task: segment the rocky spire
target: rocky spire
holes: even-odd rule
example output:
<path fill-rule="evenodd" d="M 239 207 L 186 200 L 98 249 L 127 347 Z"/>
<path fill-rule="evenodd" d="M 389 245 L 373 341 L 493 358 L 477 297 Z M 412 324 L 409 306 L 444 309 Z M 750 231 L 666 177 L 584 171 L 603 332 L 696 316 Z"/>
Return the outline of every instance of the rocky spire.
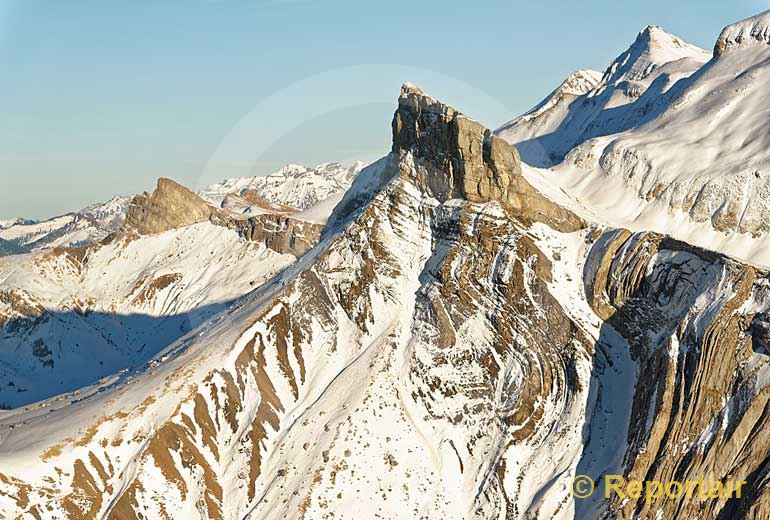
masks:
<path fill-rule="evenodd" d="M 398 106 L 393 119 L 393 153 L 401 156 L 410 153 L 419 167 L 410 169 L 402 160 L 402 174 L 408 175 L 415 184 L 433 197 L 441 201 L 460 198 L 473 202 L 497 201 L 527 220 L 544 222 L 558 229 L 573 230 L 582 227 L 583 221 L 571 212 L 553 203 L 532 187 L 522 176 L 520 156 L 514 147 L 495 135 L 481 124 L 427 95 L 416 86 L 407 83 L 402 86 Z"/>

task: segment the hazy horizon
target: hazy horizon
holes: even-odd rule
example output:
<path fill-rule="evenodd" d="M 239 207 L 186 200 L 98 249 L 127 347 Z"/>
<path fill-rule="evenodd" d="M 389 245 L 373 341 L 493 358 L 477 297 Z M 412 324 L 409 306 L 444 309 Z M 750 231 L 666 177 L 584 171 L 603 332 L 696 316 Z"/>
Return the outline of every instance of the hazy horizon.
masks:
<path fill-rule="evenodd" d="M 0 219 L 22 217 L 42 220 L 111 198 L 151 190 L 158 177 L 171 177 L 193 189 L 233 176 L 270 173 L 288 162 L 311 166 L 323 162 L 372 161 L 390 148 L 390 122 L 401 82 L 409 81 L 492 128 L 531 108 L 575 69 L 590 68 L 601 71 L 632 42 L 641 28 L 650 23 L 709 51 L 723 26 L 770 8 L 770 2 L 753 0 L 724 3 L 646 1 L 622 6 L 603 0 L 586 5 L 559 1 L 542 4 L 499 2 L 482 5 L 391 2 L 386 5 L 362 5 L 351 2 L 281 0 L 257 2 L 221 1 L 116 4 L 0 1 L 3 117 L 0 124 L 3 194 L 0 200 Z M 557 21 L 552 17 L 553 9 L 561 11 Z"/>

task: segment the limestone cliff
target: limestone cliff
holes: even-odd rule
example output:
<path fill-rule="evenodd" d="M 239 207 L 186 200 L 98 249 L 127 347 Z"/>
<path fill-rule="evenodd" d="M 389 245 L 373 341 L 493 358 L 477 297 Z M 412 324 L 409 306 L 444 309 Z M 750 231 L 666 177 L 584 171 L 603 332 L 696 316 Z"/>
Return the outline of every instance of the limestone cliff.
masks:
<path fill-rule="evenodd" d="M 765 350 L 768 336 L 767 313 L 770 297 L 767 272 L 654 233 L 637 233 L 615 230 L 602 234 L 593 246 L 586 264 L 585 288 L 588 300 L 597 314 L 625 337 L 638 374 L 630 403 L 631 411 L 628 424 L 617 424 L 616 436 L 626 435 L 624 478 L 647 481 L 745 480 L 747 492 L 739 499 L 678 499 L 665 497 L 650 504 L 642 500 L 624 500 L 616 496 L 604 504 L 602 518 L 766 518 L 770 500 L 768 489 L 770 387 L 766 384 L 770 364 Z"/>
<path fill-rule="evenodd" d="M 770 443 L 769 272 L 655 233 L 582 227 L 582 220 L 542 196 L 522 178 L 517 154 L 476 123 L 407 84 L 395 115 L 393 153 L 361 173 L 338 208 L 322 243 L 227 310 L 205 322 L 139 371 L 121 372 L 98 392 L 67 394 L 33 409 L 0 415 L 0 513 L 2 517 L 68 518 L 318 519 L 366 517 L 464 519 L 766 519 L 770 510 Z M 608 473 L 646 481 L 747 480 L 747 494 L 739 500 L 605 498 L 599 482 Z M 321 228 L 280 214 L 239 219 L 221 212 L 207 217 L 213 225 L 235 229 L 245 238 L 300 255 L 314 243 Z M 137 285 L 137 300 L 150 300 L 182 281 L 183 270 L 164 271 Z M 147 207 L 134 210 L 144 229 L 157 229 L 186 219 L 144 215 L 165 199 L 154 194 L 138 200 Z M 594 496 L 578 500 L 569 490 L 575 475 L 589 475 L 598 483 Z M 53 342 L 32 343 L 39 365 L 54 361 Z M 214 272 L 231 264 L 230 248 L 205 256 Z M 17 295 L 5 298 L 7 307 L 18 310 L 28 302 Z M 235 269 L 234 283 L 259 262 Z"/>
<path fill-rule="evenodd" d="M 398 106 L 392 122 L 393 136 L 392 152 L 401 156 L 411 153 L 418 167 L 408 173 L 415 184 L 440 201 L 459 198 L 474 202 L 496 201 L 514 211 L 524 220 L 541 221 L 563 231 L 573 231 L 584 226 L 582 220 L 571 212 L 555 204 L 534 189 L 522 176 L 520 159 L 517 150 L 479 123 L 463 115 L 455 109 L 435 100 L 413 85 L 403 84 Z M 404 171 L 410 170 L 405 164 Z"/>

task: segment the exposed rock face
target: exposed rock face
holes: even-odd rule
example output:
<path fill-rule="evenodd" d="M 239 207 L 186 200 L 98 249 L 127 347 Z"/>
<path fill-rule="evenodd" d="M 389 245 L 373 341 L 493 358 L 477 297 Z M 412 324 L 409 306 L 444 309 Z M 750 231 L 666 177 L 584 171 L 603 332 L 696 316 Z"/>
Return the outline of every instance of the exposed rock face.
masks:
<path fill-rule="evenodd" d="M 405 84 L 402 88 L 399 104 L 393 120 L 393 153 L 403 156 L 410 153 L 418 167 L 415 172 L 410 170 L 408 160 L 402 162 L 403 170 L 413 177 L 415 184 L 438 200 L 465 199 L 471 202 L 485 202 L 496 201 L 514 211 L 526 220 L 547 222 L 554 227 L 566 231 L 578 229 L 584 224 L 577 216 L 553 203 L 532 187 L 522 176 L 519 155 L 515 148 L 496 136 L 481 124 L 428 96 L 415 86 Z"/>
<path fill-rule="evenodd" d="M 258 214 L 262 212 L 291 214 L 296 212 L 295 209 L 281 204 L 271 203 L 261 197 L 257 191 L 253 190 L 243 190 L 238 194 L 230 193 L 226 194 L 219 206 L 223 209 L 237 213 L 254 213 Z"/>
<path fill-rule="evenodd" d="M 385 518 L 408 518 L 421 509 L 444 518 L 498 518 L 503 510 L 513 519 L 527 514 L 564 515 L 572 503 L 559 499 L 532 506 L 541 490 L 540 475 L 523 475 L 523 468 L 537 467 L 556 490 L 568 482 L 565 468 L 578 451 L 587 387 L 579 376 L 588 369 L 593 339 L 552 292 L 552 263 L 528 231 L 532 218 L 551 218 L 510 204 L 516 165 L 513 151 L 490 142 L 486 160 L 480 147 L 484 129 L 475 126 L 464 134 L 470 144 L 436 149 L 437 156 L 452 154 L 456 161 L 439 168 L 429 155 L 394 152 L 367 185 L 356 187 L 364 191 L 377 184 L 364 205 L 337 222 L 334 235 L 285 273 L 286 285 L 271 284 L 223 315 L 220 325 L 201 328 L 178 345 L 180 350 L 153 365 L 152 380 L 133 380 L 129 392 L 96 407 L 96 399 L 79 404 L 83 419 L 74 432 L 48 428 L 46 437 L 28 451 L 35 473 L 8 468 L 0 448 L 0 515 L 28 514 L 81 520 L 91 518 L 300 518 L 347 517 L 351 511 L 381 511 Z M 309 230 L 285 217 L 262 216 L 240 221 L 211 218 L 213 223 L 238 228 L 248 239 L 273 241 L 279 230 L 293 241 L 276 247 L 304 247 Z M 455 187 L 436 198 L 426 167 L 435 175 L 458 180 Z M 176 281 L 175 270 L 141 285 L 153 292 Z M 480 181 L 464 185 L 461 173 L 476 168 Z"/>
<path fill-rule="evenodd" d="M 323 225 L 303 221 L 279 214 L 263 214 L 244 220 L 228 219 L 224 222 L 226 226 L 235 229 L 247 240 L 264 243 L 269 248 L 279 253 L 301 256 L 316 244 L 320 238 Z"/>
<path fill-rule="evenodd" d="M 631 419 L 627 427 L 628 443 L 624 454 L 626 478 L 645 481 L 726 480 L 747 480 L 742 500 L 666 498 L 652 502 L 614 497 L 605 510 L 603 518 L 707 518 L 766 518 L 770 504 L 767 487 L 770 421 L 767 411 L 770 404 L 770 389 L 767 385 L 770 363 L 765 350 L 768 332 L 766 308 L 770 305 L 768 273 L 715 254 L 651 233 L 633 234 L 619 230 L 603 234 L 592 248 L 586 268 L 586 294 L 595 311 L 626 338 L 639 375 L 633 392 Z"/>
<path fill-rule="evenodd" d="M 751 323 L 750 331 L 752 343 L 752 348 L 756 352 L 770 355 L 770 313 L 764 312 L 754 316 Z"/>
<path fill-rule="evenodd" d="M 2 289 L 0 292 L 0 327 L 4 326 L 9 322 L 16 320 L 20 324 L 26 320 L 37 318 L 41 316 L 45 313 L 44 307 L 31 295 L 25 291 L 18 289 Z"/>
<path fill-rule="evenodd" d="M 196 194 L 171 179 L 159 178 L 155 192 L 151 194 L 146 192 L 133 198 L 129 208 L 124 227 L 127 230 L 132 230 L 142 235 L 158 233 L 208 220 L 217 210 L 208 204 Z"/>

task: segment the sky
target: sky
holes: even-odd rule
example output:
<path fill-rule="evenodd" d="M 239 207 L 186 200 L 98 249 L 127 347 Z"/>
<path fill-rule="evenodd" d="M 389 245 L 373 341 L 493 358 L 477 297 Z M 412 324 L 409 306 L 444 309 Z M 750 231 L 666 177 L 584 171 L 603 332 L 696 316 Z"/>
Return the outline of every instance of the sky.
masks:
<path fill-rule="evenodd" d="M 770 0 L 531 1 L 309 0 L 134 0 L 127 2 L 36 0 L 0 0 L 0 219 L 20 216 L 41 219 L 75 210 L 118 194 L 127 195 L 153 189 L 157 177 L 171 177 L 194 189 L 233 176 L 268 174 L 285 163 L 313 164 L 332 161 L 374 160 L 389 151 L 390 123 L 401 83 L 408 81 L 492 128 L 530 109 L 576 68 L 603 69 L 631 44 L 642 27 L 653 23 L 692 43 L 710 50 L 723 26 L 770 8 Z"/>

